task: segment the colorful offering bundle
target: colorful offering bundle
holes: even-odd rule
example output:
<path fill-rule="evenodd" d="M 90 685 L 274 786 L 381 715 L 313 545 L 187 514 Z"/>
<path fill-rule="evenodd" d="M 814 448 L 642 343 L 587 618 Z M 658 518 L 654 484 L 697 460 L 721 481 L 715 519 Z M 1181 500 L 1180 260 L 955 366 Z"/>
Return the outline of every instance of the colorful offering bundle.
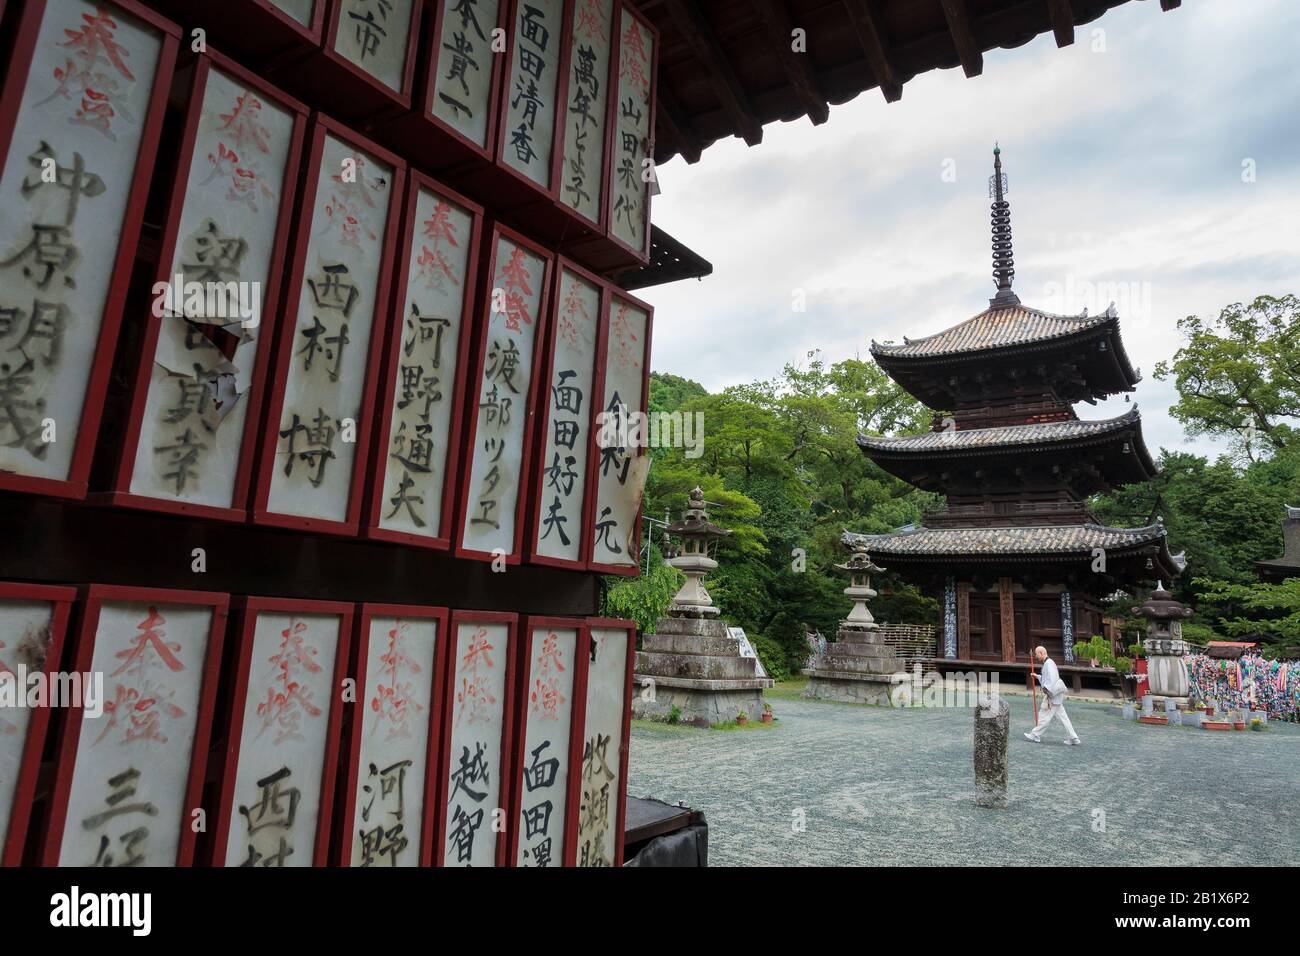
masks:
<path fill-rule="evenodd" d="M 1300 663 L 1265 659 L 1255 654 L 1248 654 L 1236 661 L 1211 659 L 1201 653 L 1184 658 L 1188 672 L 1191 700 L 1196 704 L 1217 700 L 1225 708 L 1252 708 L 1267 713 L 1270 719 L 1300 722 Z"/>

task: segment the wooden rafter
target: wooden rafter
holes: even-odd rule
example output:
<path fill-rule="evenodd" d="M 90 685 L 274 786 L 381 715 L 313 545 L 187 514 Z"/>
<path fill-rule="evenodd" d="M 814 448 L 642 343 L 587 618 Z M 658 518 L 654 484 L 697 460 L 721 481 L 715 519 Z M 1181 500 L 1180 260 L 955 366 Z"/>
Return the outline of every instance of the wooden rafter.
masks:
<path fill-rule="evenodd" d="M 955 48 L 966 76 L 972 78 L 981 74 L 983 67 L 982 54 L 975 38 L 968 10 L 967 0 L 941 0 L 941 4 Z"/>
<path fill-rule="evenodd" d="M 710 23 L 698 4 L 698 0 L 665 0 L 665 4 L 678 30 L 692 50 L 695 57 L 709 73 L 711 84 L 724 109 L 731 117 L 738 132 L 748 145 L 757 145 L 763 139 L 762 125 L 750 104 L 743 85 L 735 73 Z"/>
<path fill-rule="evenodd" d="M 825 122 L 829 116 L 829 105 L 826 98 L 822 93 L 813 74 L 808 53 L 794 51 L 793 46 L 793 33 L 795 26 L 783 0 L 753 0 L 755 11 L 766 35 L 773 45 L 786 76 L 805 108 L 813 124 L 818 125 Z"/>
<path fill-rule="evenodd" d="M 1070 0 L 1047 0 L 1051 23 L 1058 48 L 1070 45 L 1074 42 L 1074 18 Z"/>
<path fill-rule="evenodd" d="M 902 83 L 890 59 L 884 36 L 879 26 L 879 19 L 876 15 L 873 0 L 842 0 L 849 14 L 871 70 L 886 100 L 892 102 L 900 100 L 902 92 Z"/>
<path fill-rule="evenodd" d="M 662 74 L 656 90 L 657 108 L 657 121 L 668 134 L 688 163 L 693 164 L 699 162 L 704 144 L 670 90 Z"/>

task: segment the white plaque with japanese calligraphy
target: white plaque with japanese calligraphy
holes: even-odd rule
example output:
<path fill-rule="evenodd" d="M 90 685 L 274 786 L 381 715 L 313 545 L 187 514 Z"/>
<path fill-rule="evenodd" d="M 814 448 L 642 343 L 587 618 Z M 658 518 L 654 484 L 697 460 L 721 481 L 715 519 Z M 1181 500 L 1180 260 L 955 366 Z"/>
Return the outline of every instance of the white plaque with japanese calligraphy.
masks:
<path fill-rule="evenodd" d="M 601 290 L 566 268 L 561 273 L 558 300 L 555 313 L 555 351 L 547 404 L 548 414 L 541 471 L 541 487 L 534 553 L 552 558 L 580 561 L 584 535 L 583 512 L 593 395 L 593 381 Z"/>
<path fill-rule="evenodd" d="M 329 718 L 335 695 L 333 679 L 340 636 L 340 618 L 334 615 L 260 610 L 256 614 L 237 768 L 225 770 L 236 775 L 225 860 L 226 866 L 312 866 L 321 801 L 332 799 L 332 794 L 321 794 L 322 775 L 326 758 Z"/>
<path fill-rule="evenodd" d="M 267 511 L 343 522 L 348 514 L 358 423 L 361 415 L 370 339 L 381 279 L 380 272 L 394 170 L 388 165 L 326 133 L 313 212 L 301 285 L 289 293 L 297 319 L 291 335 L 279 347 L 291 350 L 280 420 Z"/>
<path fill-rule="evenodd" d="M 462 320 L 465 295 L 472 294 L 469 257 L 474 222 L 471 213 L 423 187 L 417 197 L 415 227 L 411 240 L 393 392 L 379 527 L 429 537 L 444 536 L 443 492 L 447 479 L 448 444 L 458 370 L 457 364 L 463 333 Z"/>
<path fill-rule="evenodd" d="M 625 712 L 630 703 L 625 697 L 627 656 L 629 652 L 629 633 L 625 629 L 593 627 L 591 631 L 592 657 L 589 665 L 581 774 L 577 862 L 579 866 L 614 866 L 618 842 L 618 808 L 620 796 L 620 766 Z"/>
<path fill-rule="evenodd" d="M 392 90 L 400 92 L 404 81 L 411 24 L 411 13 L 414 0 L 341 0 L 337 12 L 338 22 L 335 38 L 335 51 Z"/>
<path fill-rule="evenodd" d="M 256 357 L 275 315 L 265 301 L 295 116 L 214 67 L 208 74 L 171 267 L 157 346 L 150 368 L 149 385 L 130 484 L 131 493 L 220 507 L 232 506 L 247 414 L 256 414 L 262 396 L 250 394 Z"/>
<path fill-rule="evenodd" d="M 536 343 L 547 261 L 502 235 L 497 240 L 494 275 L 491 280 L 489 313 L 485 338 L 482 377 L 472 395 L 475 402 L 473 444 L 462 545 L 467 550 L 489 553 L 496 549 L 507 555 L 515 553 L 516 512 L 523 479 L 525 444 L 528 438 L 529 402 Z"/>
<path fill-rule="evenodd" d="M 316 2 L 324 2 L 324 0 L 270 0 L 271 4 L 282 11 L 295 21 L 305 26 L 310 25 Z"/>
<path fill-rule="evenodd" d="M 609 67 L 612 47 L 614 0 L 576 0 L 573 10 L 573 24 L 567 94 L 565 108 L 564 146 L 560 193 L 563 202 L 592 223 L 599 222 L 609 91 Z"/>
<path fill-rule="evenodd" d="M 555 97 L 560 67 L 564 0 L 518 0 L 514 25 L 514 48 L 506 90 L 506 126 L 499 148 L 504 163 L 545 188 L 550 188 L 552 150 L 554 142 L 557 110 Z"/>
<path fill-rule="evenodd" d="M 492 50 L 492 31 L 497 28 L 501 0 L 438 0 L 442 7 L 442 23 L 436 56 L 434 86 L 430 110 L 432 114 L 480 147 L 486 148 L 489 125 L 493 118 L 489 114 L 492 81 L 496 63 L 496 55 Z"/>
<path fill-rule="evenodd" d="M 517 862 L 518 866 L 558 866 L 563 864 L 572 716 L 574 674 L 579 632 L 576 628 L 555 628 L 539 627 L 531 630 L 527 662 L 528 672 L 523 703 L 525 713 L 522 764 L 516 771 L 522 779 Z"/>
<path fill-rule="evenodd" d="M 32 710 L 27 705 L 28 686 L 19 679 L 44 669 L 47 647 L 52 637 L 53 604 L 47 601 L 25 600 L 2 600 L 0 604 L 0 747 L 0 858 L 4 853 L 18 774 L 22 765 Z"/>
<path fill-rule="evenodd" d="M 90 673 L 104 675 L 102 715 L 94 716 L 88 706 L 83 712 L 59 858 L 63 866 L 175 865 L 182 828 L 189 825 L 191 810 L 185 802 L 212 619 L 213 607 L 131 601 L 103 603 L 96 629 Z"/>
<path fill-rule="evenodd" d="M 636 467 L 638 454 L 636 416 L 645 411 L 644 374 L 649 315 L 640 308 L 615 296 L 612 300 L 598 442 L 597 477 L 593 559 L 598 564 L 635 566 L 638 562 L 639 543 L 634 538 L 645 472 Z"/>
<path fill-rule="evenodd" d="M 64 0 L 46 6 L 0 182 L 0 248 L 0 471 L 66 481 L 70 470 L 149 103 L 162 46 L 161 33 L 110 5 Z"/>
<path fill-rule="evenodd" d="M 612 234 L 639 252 L 645 248 L 649 219 L 649 170 L 646 161 L 651 158 L 650 148 L 653 126 L 651 91 L 654 37 L 627 7 L 621 13 L 618 94 L 611 161 L 613 170 L 612 187 L 613 198 L 610 227 Z"/>
<path fill-rule="evenodd" d="M 500 775 L 504 730 L 504 710 L 510 690 L 506 678 L 510 628 L 506 623 L 458 622 L 450 666 L 452 696 L 447 764 L 443 769 L 446 776 L 448 799 L 446 808 L 444 846 L 440 849 L 445 866 L 494 866 L 500 835 L 493 830 L 494 811 L 503 806 L 503 790 Z"/>
<path fill-rule="evenodd" d="M 356 806 L 350 837 L 352 866 L 415 866 L 419 863 L 422 839 L 430 720 L 434 705 L 438 620 L 426 618 L 373 617 L 370 621 L 366 662 L 366 682 L 361 701 L 361 734 L 356 784 Z"/>

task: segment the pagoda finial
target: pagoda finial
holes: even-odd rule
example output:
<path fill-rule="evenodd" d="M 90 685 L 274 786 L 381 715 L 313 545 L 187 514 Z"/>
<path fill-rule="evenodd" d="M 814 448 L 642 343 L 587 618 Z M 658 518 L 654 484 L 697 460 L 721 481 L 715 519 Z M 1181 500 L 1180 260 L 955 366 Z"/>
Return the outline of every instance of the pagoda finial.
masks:
<path fill-rule="evenodd" d="M 994 200 L 991 207 L 993 276 L 998 292 L 990 301 L 990 308 L 1010 307 L 1020 301 L 1011 288 L 1015 272 L 1012 251 L 1012 238 L 1009 205 L 1003 196 L 1007 190 L 1007 177 L 1002 171 L 1000 146 L 995 143 L 994 151 L 994 173 L 989 182 L 989 196 Z"/>

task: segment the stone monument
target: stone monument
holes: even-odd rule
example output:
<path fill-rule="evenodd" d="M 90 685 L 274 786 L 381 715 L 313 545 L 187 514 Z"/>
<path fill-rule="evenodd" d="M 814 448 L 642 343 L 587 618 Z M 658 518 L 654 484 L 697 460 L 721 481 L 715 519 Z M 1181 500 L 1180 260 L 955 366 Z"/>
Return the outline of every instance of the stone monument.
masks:
<path fill-rule="evenodd" d="M 1163 582 L 1159 582 L 1146 603 L 1135 609 L 1134 613 L 1147 619 L 1147 634 L 1142 644 L 1148 660 L 1148 698 L 1152 699 L 1152 708 L 1168 707 L 1166 701 L 1173 701 L 1175 705 L 1187 704 L 1189 696 L 1189 683 L 1184 659 L 1189 649 L 1182 636 L 1182 620 L 1191 616 L 1192 610 L 1174 599 L 1163 587 Z"/>
<path fill-rule="evenodd" d="M 1008 745 L 1010 710 L 1008 702 L 998 697 L 983 698 L 975 709 L 974 742 L 973 754 L 977 804 L 982 808 L 1005 809 L 1008 777 Z"/>
<path fill-rule="evenodd" d="M 836 641 L 827 645 L 825 654 L 813 662 L 813 666 L 801 672 L 810 677 L 803 697 L 888 705 L 894 675 L 902 669 L 891 646 L 883 642 L 878 625 L 867 607 L 867 601 L 877 596 L 870 583 L 870 575 L 884 570 L 872 561 L 863 544 L 856 543 L 849 560 L 835 567 L 849 575 L 850 583 L 843 592 L 855 602 L 848 616 L 840 624 Z"/>
<path fill-rule="evenodd" d="M 704 577 L 719 565 L 709 554 L 709 544 L 732 533 L 710 523 L 702 490 L 697 487 L 691 492 L 682 519 L 667 526 L 666 535 L 678 539 L 680 546 L 666 561 L 685 575 L 686 580 L 652 634 L 643 636 L 643 649 L 637 653 L 633 678 L 639 689 L 633 699 L 633 715 L 643 719 L 664 719 L 676 709 L 682 723 L 724 723 L 734 720 L 742 710 L 749 720 L 760 721 L 763 710 L 763 690 L 772 686 L 773 680 L 757 676 L 757 659 L 742 656 L 739 639 L 732 637 L 704 585 Z"/>

